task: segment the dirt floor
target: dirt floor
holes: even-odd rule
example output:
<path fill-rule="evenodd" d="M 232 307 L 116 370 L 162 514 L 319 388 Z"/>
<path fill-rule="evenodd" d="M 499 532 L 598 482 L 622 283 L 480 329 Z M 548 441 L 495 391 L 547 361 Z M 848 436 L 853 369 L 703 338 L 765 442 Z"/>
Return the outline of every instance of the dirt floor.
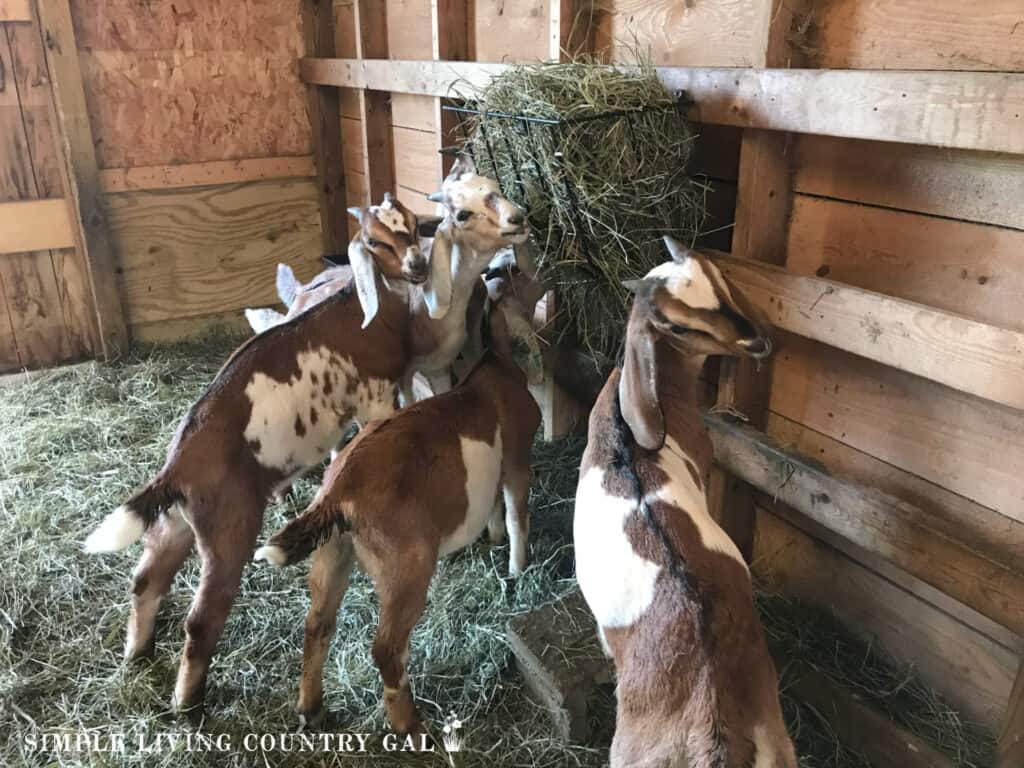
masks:
<path fill-rule="evenodd" d="M 305 566 L 284 570 L 250 566 L 210 674 L 206 718 L 197 726 L 168 713 L 184 618 L 199 572 L 194 558 L 183 569 L 160 614 L 155 660 L 145 667 L 129 666 L 120 659 L 128 606 L 128 579 L 140 547 L 116 555 L 86 556 L 79 543 L 104 516 L 158 469 L 177 420 L 214 374 L 236 340 L 213 337 L 198 344 L 140 349 L 116 365 L 93 364 L 9 378 L 0 385 L 0 690 L 0 766 L 155 766 L 450 765 L 443 748 L 432 753 L 386 752 L 380 680 L 368 654 L 378 607 L 367 579 L 357 576 L 346 598 L 326 672 L 326 704 L 330 714 L 320 736 L 293 737 L 298 724 L 292 710 L 301 658 L 303 620 L 308 606 Z M 574 589 L 570 521 L 580 441 L 537 446 L 532 496 L 531 566 L 520 580 L 507 579 L 507 549 L 481 542 L 441 564 L 433 582 L 427 611 L 412 640 L 411 680 L 423 715 L 438 734 L 446 716 L 455 713 L 463 725 L 459 766 L 604 766 L 614 723 L 614 692 L 602 687 L 591 707 L 594 744 L 567 747 L 553 739 L 545 711 L 530 701 L 512 663 L 504 629 L 509 620 Z M 895 673 L 878 654 L 846 638 L 831 621 L 774 597 L 762 598 L 768 629 L 835 677 L 850 679 L 841 667 L 850 659 L 868 698 L 970 767 L 986 765 L 991 741 L 965 724 L 906 674 Z M 821 717 L 785 698 L 786 712 L 806 768 L 863 767 L 863 760 L 836 745 Z M 296 496 L 267 510 L 267 534 L 301 509 L 315 491 L 315 477 L 298 483 Z M 340 733 L 368 733 L 367 754 L 344 753 Z"/>

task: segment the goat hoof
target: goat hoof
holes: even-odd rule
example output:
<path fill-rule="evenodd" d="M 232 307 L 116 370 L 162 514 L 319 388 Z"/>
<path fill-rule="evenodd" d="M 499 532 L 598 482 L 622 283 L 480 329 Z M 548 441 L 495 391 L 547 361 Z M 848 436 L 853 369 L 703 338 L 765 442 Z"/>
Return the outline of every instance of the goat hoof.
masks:
<path fill-rule="evenodd" d="M 298 718 L 300 726 L 300 731 L 309 730 L 317 730 L 323 725 L 325 717 L 325 709 L 321 707 L 315 711 L 310 713 L 298 712 Z"/>
<path fill-rule="evenodd" d="M 145 645 L 135 648 L 125 647 L 124 658 L 129 664 L 142 665 L 152 662 L 155 656 L 155 641 L 151 641 Z"/>

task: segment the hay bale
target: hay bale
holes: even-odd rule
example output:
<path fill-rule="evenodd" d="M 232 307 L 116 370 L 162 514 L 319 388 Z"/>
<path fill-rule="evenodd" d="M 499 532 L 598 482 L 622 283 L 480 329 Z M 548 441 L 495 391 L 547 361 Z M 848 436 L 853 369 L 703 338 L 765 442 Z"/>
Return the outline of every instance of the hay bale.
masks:
<path fill-rule="evenodd" d="M 496 77 L 481 91 L 475 106 L 481 114 L 468 116 L 469 145 L 482 173 L 497 177 L 506 196 L 527 207 L 541 276 L 557 287 L 569 331 L 602 369 L 617 355 L 630 298 L 621 281 L 638 277 L 666 259 L 661 237 L 665 233 L 691 243 L 704 222 L 706 188 L 687 177 L 686 168 L 695 135 L 679 114 L 680 98 L 664 89 L 649 61 L 627 69 L 614 69 L 583 60 L 570 63 L 517 66 Z"/>

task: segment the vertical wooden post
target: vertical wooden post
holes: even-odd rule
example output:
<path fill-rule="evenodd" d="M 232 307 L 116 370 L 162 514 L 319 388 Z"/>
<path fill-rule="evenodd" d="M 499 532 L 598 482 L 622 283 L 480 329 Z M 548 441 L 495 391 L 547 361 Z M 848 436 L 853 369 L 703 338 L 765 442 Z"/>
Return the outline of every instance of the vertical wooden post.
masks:
<path fill-rule="evenodd" d="M 475 53 L 474 28 L 474 0 L 431 0 L 433 59 L 444 61 L 471 61 Z M 441 108 L 448 100 L 435 98 L 436 149 L 440 150 L 457 142 L 458 117 L 452 113 Z M 438 183 L 447 175 L 453 161 L 452 157 L 445 155 L 437 155 Z"/>
<path fill-rule="evenodd" d="M 342 148 L 340 104 L 340 93 L 336 87 L 308 85 L 309 118 L 311 123 L 318 186 L 324 255 L 339 256 L 347 253 L 348 233 L 346 214 L 346 195 Z M 334 17 L 332 0 L 303 0 L 302 6 L 304 35 L 307 57 L 333 58 L 335 54 Z"/>
<path fill-rule="evenodd" d="M 788 134 L 747 128 L 742 136 L 736 217 L 732 251 L 735 256 L 784 265 L 792 192 Z M 804 63 L 800 53 L 792 48 L 787 39 L 795 15 L 801 11 L 804 0 L 756 0 L 752 58 L 754 66 L 759 68 L 800 66 Z M 771 377 L 771 362 L 760 366 L 746 360 L 722 359 L 717 405 L 734 409 L 745 415 L 753 426 L 764 429 Z M 731 536 L 749 562 L 752 553 L 754 530 L 754 491 L 741 481 L 716 469 L 709 490 L 712 515 Z"/>
<path fill-rule="evenodd" d="M 115 275 L 115 261 L 106 216 L 94 143 L 87 111 L 78 53 L 68 0 L 38 0 L 31 8 L 42 40 L 52 91 L 54 139 L 62 157 L 61 172 L 75 232 L 76 245 L 88 269 L 89 291 L 94 307 L 96 351 L 103 359 L 113 359 L 128 351 L 129 340 L 120 293 Z"/>
<path fill-rule="evenodd" d="M 361 117 L 365 177 L 370 204 L 380 203 L 385 192 L 395 192 L 393 136 L 389 92 L 362 89 L 358 93 Z M 388 59 L 388 47 L 386 2 L 379 0 L 354 0 L 354 10 L 356 33 L 356 54 L 358 59 Z"/>
<path fill-rule="evenodd" d="M 999 739 L 998 746 L 997 768 L 1021 768 L 1024 764 L 1024 663 L 1022 663 L 1016 677 L 1014 685 L 1009 699 L 1002 732 Z"/>

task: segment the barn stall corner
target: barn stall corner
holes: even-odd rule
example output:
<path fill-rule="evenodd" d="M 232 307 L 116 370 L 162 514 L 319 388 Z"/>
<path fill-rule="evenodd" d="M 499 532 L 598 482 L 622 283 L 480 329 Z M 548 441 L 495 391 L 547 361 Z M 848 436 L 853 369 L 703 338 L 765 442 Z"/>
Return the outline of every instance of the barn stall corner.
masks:
<path fill-rule="evenodd" d="M 726 555 L 726 566 L 681 554 L 641 492 L 636 514 L 663 543 L 646 553 L 700 609 L 689 619 L 710 638 L 736 604 L 735 575 L 749 568 L 758 623 L 776 676 L 783 720 L 801 766 L 1024 766 L 1024 335 L 1019 305 L 1024 286 L 1024 13 L 1013 0 L 984 0 L 965 18 L 962 4 L 788 0 L 218 0 L 214 3 L 0 0 L 0 419 L 0 541 L 7 556 L 0 580 L 0 752 L 6 765 L 621 765 L 627 755 L 635 648 L 614 622 L 601 630 L 584 548 L 588 418 L 613 367 L 629 371 L 637 306 L 652 301 L 651 326 L 666 339 L 694 321 L 694 293 L 682 311 L 649 282 L 652 268 L 716 274 L 700 308 L 769 337 L 755 354 L 714 357 L 696 371 L 663 363 L 669 340 L 650 354 L 671 392 L 695 390 L 701 413 L 681 467 L 701 466 L 705 428 L 715 455 L 710 477 L 690 469 L 708 516 L 693 546 Z M 403 538 L 384 522 L 317 502 L 357 472 L 357 453 L 378 456 L 365 485 L 396 509 L 406 486 L 433 503 L 411 506 Z M 460 507 L 490 534 L 414 577 L 425 533 Z M 360 422 L 424 426 L 431 440 L 388 443 L 386 426 L 363 429 L 327 469 L 338 405 L 347 389 Z M 521 363 L 533 398 L 503 421 L 517 369 L 468 363 L 476 344 Z M 639 466 L 651 420 L 628 404 L 612 419 L 638 447 L 607 467 Z M 509 513 L 482 518 L 469 491 L 480 460 Z M 364 354 L 407 404 L 435 392 L 404 415 L 357 373 Z M 417 333 L 455 306 L 442 339 L 467 340 L 462 357 Z M 135 509 L 149 533 L 121 555 L 82 552 L 126 543 Z M 687 765 L 697 746 L 659 757 L 653 735 L 645 745 L 652 765 Z M 506 441 L 500 458 L 459 439 L 494 432 Z M 404 567 L 370 566 L 371 537 L 406 543 L 378 551 Z M 522 439 L 535 401 L 544 421 L 526 461 Z M 405 372 L 404 332 L 430 348 Z M 453 253 L 449 294 L 429 270 Z M 478 411 L 457 397 L 485 375 Z M 424 303 L 395 309 L 396 284 Z M 764 748 L 722 740 L 723 755 Z M 146 493 L 187 463 L 190 474 Z M 528 464 L 529 486 L 505 482 Z"/>

